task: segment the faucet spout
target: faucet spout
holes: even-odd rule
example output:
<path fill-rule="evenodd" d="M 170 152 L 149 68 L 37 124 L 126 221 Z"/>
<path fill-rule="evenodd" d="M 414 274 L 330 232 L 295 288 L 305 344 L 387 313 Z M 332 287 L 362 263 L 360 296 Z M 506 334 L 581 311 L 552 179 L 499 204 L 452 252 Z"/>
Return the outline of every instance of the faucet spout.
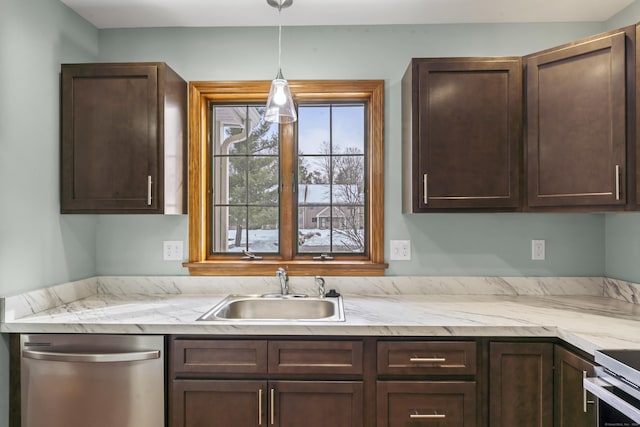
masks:
<path fill-rule="evenodd" d="M 325 287 L 325 279 L 321 277 L 317 276 L 315 278 L 315 282 L 318 288 L 318 294 L 319 298 L 325 298 L 326 294 Z"/>
<path fill-rule="evenodd" d="M 289 278 L 286 271 L 281 267 L 277 269 L 276 274 L 279 280 L 281 288 L 281 294 L 284 295 L 288 295 L 289 293 Z"/>

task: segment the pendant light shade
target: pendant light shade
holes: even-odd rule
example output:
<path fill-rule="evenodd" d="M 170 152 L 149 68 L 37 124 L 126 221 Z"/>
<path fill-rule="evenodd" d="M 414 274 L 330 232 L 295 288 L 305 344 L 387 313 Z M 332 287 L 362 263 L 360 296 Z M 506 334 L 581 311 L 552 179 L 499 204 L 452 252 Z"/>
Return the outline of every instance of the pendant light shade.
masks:
<path fill-rule="evenodd" d="M 297 120 L 296 110 L 287 80 L 283 78 L 281 71 L 279 69 L 277 76 L 272 82 L 268 98 L 264 117 L 266 121 L 277 123 L 291 123 Z"/>
<path fill-rule="evenodd" d="M 275 78 L 272 82 L 266 106 L 264 117 L 265 121 L 276 123 L 291 123 L 297 121 L 297 115 L 294 103 L 287 80 L 283 76 L 281 70 L 281 25 L 279 21 L 278 34 L 278 72 Z M 267 3 L 272 6 L 278 8 L 279 17 L 282 8 L 290 6 L 293 0 L 267 0 Z"/>

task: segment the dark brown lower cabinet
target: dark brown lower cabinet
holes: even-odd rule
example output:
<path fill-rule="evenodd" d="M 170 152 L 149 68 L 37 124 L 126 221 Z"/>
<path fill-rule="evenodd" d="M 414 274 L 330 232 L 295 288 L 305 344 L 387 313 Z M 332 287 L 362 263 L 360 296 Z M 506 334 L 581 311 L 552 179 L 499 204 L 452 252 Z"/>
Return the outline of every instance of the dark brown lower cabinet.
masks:
<path fill-rule="evenodd" d="M 594 399 L 583 393 L 582 380 L 584 375 L 592 376 L 594 365 L 564 347 L 549 341 L 481 339 L 452 341 L 422 339 L 362 338 L 343 339 L 328 337 L 321 339 L 225 339 L 186 336 L 171 338 L 169 402 L 169 427 L 487 427 L 596 427 L 594 404 L 584 404 Z"/>
<path fill-rule="evenodd" d="M 170 384 L 169 427 L 252 427 L 259 426 L 282 427 L 364 427 L 365 412 L 363 370 L 363 339 L 303 339 L 252 339 L 193 336 L 172 336 L 170 340 L 171 358 L 169 366 Z M 371 361 L 367 365 L 374 367 Z"/>
<path fill-rule="evenodd" d="M 494 427 L 553 427 L 553 343 L 503 342 L 491 342 L 490 346 L 489 395 L 489 426 Z"/>
<path fill-rule="evenodd" d="M 252 427 L 260 425 L 266 425 L 267 381 L 214 380 L 174 380 L 173 385 L 172 408 L 172 427 Z"/>
<path fill-rule="evenodd" d="M 335 382 L 309 381 L 275 381 L 269 383 L 270 397 L 269 425 L 281 427 L 363 427 L 363 383 L 359 381 Z"/>
<path fill-rule="evenodd" d="M 597 426 L 596 409 L 594 403 L 594 397 L 587 393 L 583 386 L 583 380 L 585 376 L 590 377 L 594 376 L 594 365 L 586 360 L 556 344 L 554 352 L 554 427 L 593 427 Z"/>
<path fill-rule="evenodd" d="M 290 427 L 363 427 L 363 382 L 352 381 L 338 382 L 310 381 L 269 381 L 219 380 L 175 380 L 173 385 L 172 408 L 172 427 L 252 427 L 257 426 Z"/>
<path fill-rule="evenodd" d="M 426 427 L 430 426 L 447 427 L 476 427 L 476 383 L 471 381 L 377 381 L 377 402 L 378 416 L 377 427 Z"/>

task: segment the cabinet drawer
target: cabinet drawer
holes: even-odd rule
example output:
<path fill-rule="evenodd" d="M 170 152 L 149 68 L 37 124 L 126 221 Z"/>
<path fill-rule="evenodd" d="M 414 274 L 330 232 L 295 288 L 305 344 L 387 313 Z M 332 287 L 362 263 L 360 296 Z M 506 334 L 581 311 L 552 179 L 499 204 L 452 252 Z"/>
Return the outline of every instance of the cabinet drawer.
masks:
<path fill-rule="evenodd" d="M 442 342 L 430 341 L 400 342 L 382 341 L 377 344 L 378 370 L 378 375 L 476 375 L 476 342 Z"/>
<path fill-rule="evenodd" d="M 267 341 L 237 340 L 175 340 L 172 344 L 172 364 L 174 373 L 227 373 L 244 373 L 267 374 Z"/>
<path fill-rule="evenodd" d="M 464 427 L 476 427 L 476 382 L 459 382 L 437 381 L 426 382 L 420 381 L 377 381 L 377 389 L 378 427 L 431 426 Z"/>
<path fill-rule="evenodd" d="M 361 375 L 363 370 L 363 343 L 359 341 L 269 341 L 269 373 L 274 374 L 328 374 L 351 375 Z"/>

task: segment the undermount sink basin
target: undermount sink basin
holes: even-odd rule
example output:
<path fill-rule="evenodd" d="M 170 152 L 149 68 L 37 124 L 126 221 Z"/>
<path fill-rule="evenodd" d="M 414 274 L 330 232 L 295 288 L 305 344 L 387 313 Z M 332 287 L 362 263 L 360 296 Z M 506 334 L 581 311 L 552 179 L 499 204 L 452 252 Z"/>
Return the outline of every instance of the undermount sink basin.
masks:
<path fill-rule="evenodd" d="M 198 319 L 200 321 L 234 320 L 269 321 L 344 321 L 344 311 L 341 297 L 333 298 L 326 298 L 310 297 L 302 295 L 287 295 L 271 294 L 273 295 L 255 296 L 230 295 Z"/>

